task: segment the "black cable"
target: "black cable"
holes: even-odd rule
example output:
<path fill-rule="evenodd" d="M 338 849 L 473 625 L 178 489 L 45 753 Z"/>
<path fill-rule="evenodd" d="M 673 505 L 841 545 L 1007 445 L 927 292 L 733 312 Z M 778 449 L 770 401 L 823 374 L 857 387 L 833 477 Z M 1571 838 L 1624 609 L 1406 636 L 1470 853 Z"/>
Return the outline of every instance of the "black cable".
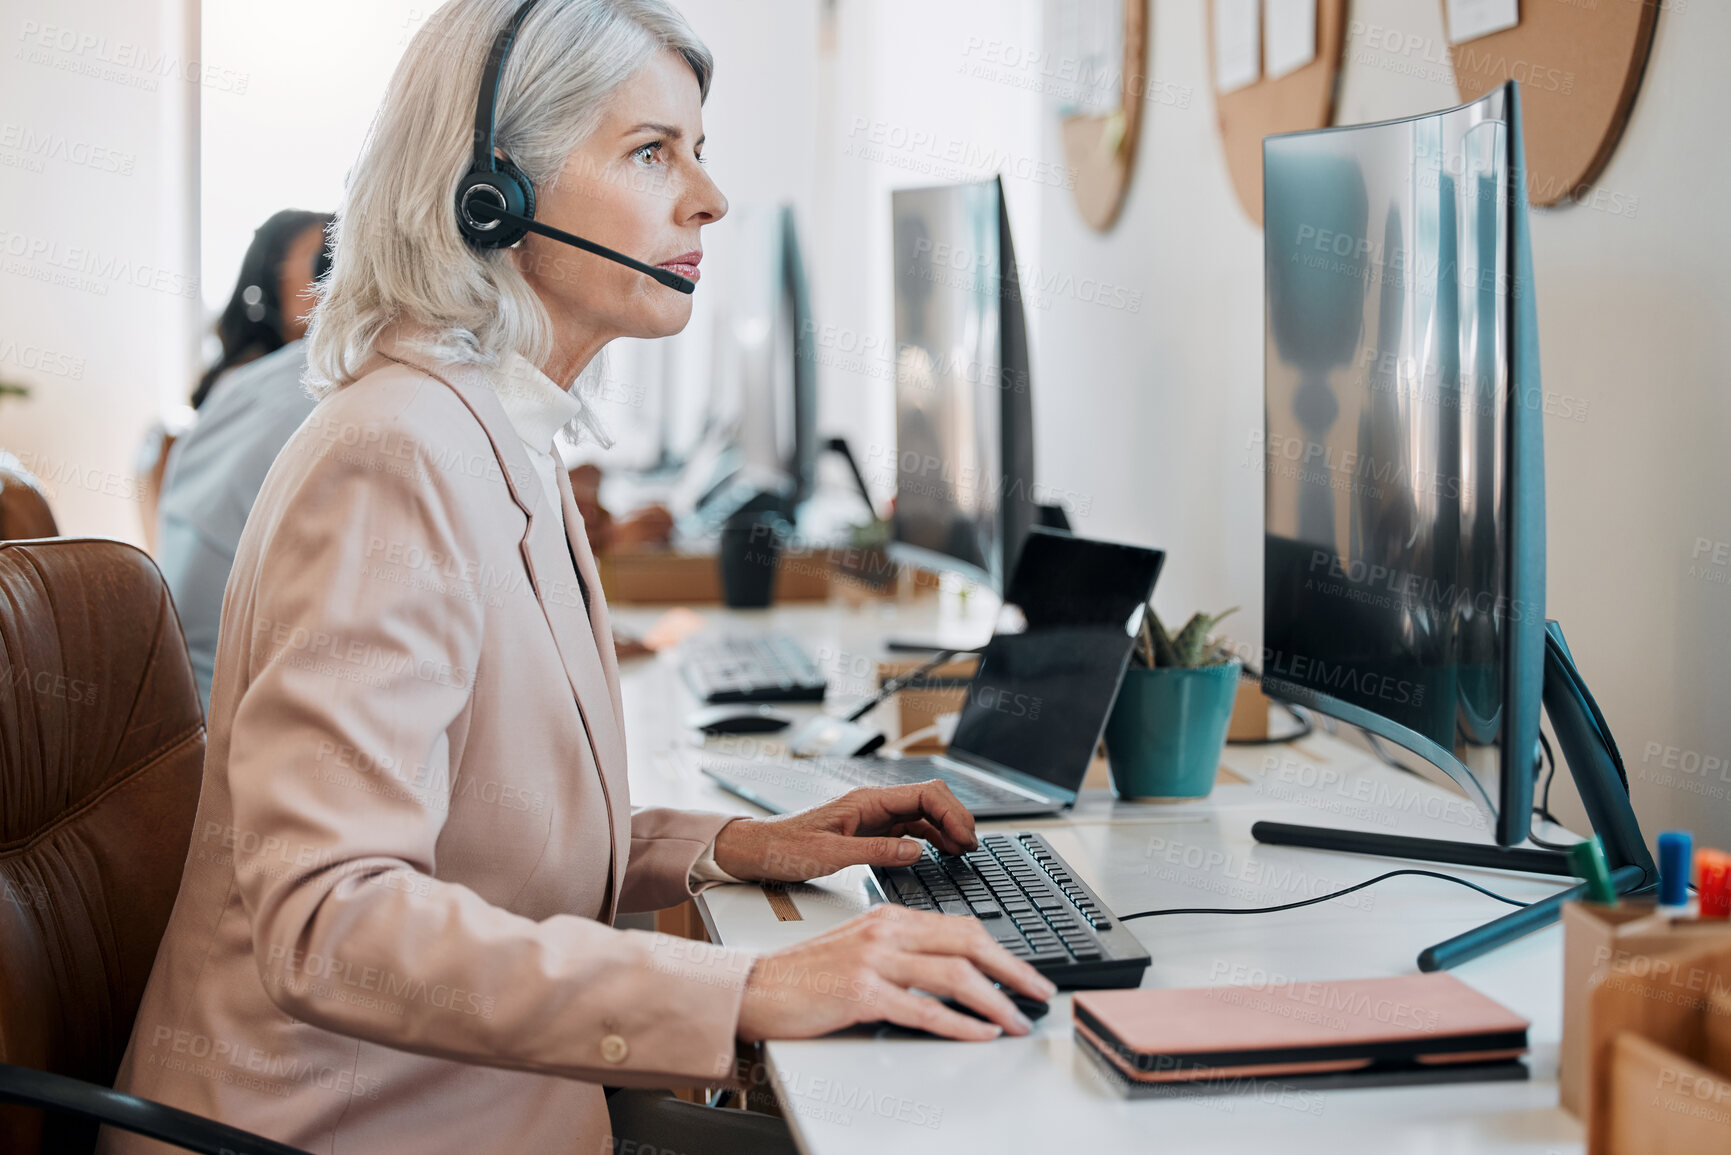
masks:
<path fill-rule="evenodd" d="M 1391 878 L 1406 875 L 1435 878 L 1465 886 L 1508 905 L 1523 908 L 1531 904 L 1498 894 L 1463 878 L 1428 870 L 1408 868 L 1391 871 L 1355 885 L 1332 893 L 1277 906 L 1258 908 L 1177 908 L 1152 910 L 1118 916 L 1120 921 L 1167 915 L 1188 914 L 1254 914 L 1279 912 L 1321 903 L 1350 894 Z"/>
<path fill-rule="evenodd" d="M 1546 779 L 1542 788 L 1540 804 L 1538 814 L 1547 821 L 1561 825 L 1549 809 L 1549 795 L 1556 772 L 1556 763 L 1553 752 L 1547 737 L 1541 729 L 1539 739 L 1547 769 Z"/>
<path fill-rule="evenodd" d="M 1552 750 L 1547 738 L 1541 730 L 1539 738 L 1547 771 L 1539 804 L 1533 811 L 1534 817 L 1561 826 L 1561 822 L 1549 811 L 1548 803 L 1550 788 L 1555 776 L 1556 764 Z M 1529 828 L 1529 842 L 1542 849 L 1565 852 L 1570 848 L 1569 844 L 1554 843 L 1541 838 Z"/>
<path fill-rule="evenodd" d="M 935 669 L 957 657 L 963 651 L 945 650 L 909 673 L 885 682 L 874 696 L 845 716 L 846 721 L 855 722 L 876 707 L 903 690 L 918 684 Z"/>
<path fill-rule="evenodd" d="M 1411 769 L 1387 753 L 1376 734 L 1363 726 L 1357 726 L 1360 732 L 1380 761 L 1389 766 L 1407 773 L 1416 773 Z"/>
<path fill-rule="evenodd" d="M 1529 841 L 1535 846 L 1542 849 L 1563 852 L 1567 852 L 1573 844 L 1561 844 L 1550 842 L 1530 832 Z"/>
<path fill-rule="evenodd" d="M 857 463 L 846 437 L 831 437 L 824 444 L 824 448 L 843 457 L 850 471 L 859 493 L 871 516 L 876 519 L 878 515 L 870 490 Z"/>

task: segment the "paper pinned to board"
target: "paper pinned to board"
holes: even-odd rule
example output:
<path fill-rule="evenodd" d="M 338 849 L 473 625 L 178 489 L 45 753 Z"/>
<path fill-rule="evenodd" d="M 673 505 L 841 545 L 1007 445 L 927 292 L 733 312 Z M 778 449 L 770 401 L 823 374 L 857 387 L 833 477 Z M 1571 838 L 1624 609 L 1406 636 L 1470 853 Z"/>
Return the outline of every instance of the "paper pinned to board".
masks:
<path fill-rule="evenodd" d="M 1317 0 L 1263 0 L 1266 70 L 1268 78 L 1275 79 L 1295 71 L 1313 62 L 1316 58 L 1317 20 Z"/>
<path fill-rule="evenodd" d="M 1256 82 L 1261 77 L 1261 0 L 1214 0 L 1214 56 L 1216 87 L 1221 94 L 1235 91 Z"/>
<path fill-rule="evenodd" d="M 1451 44 L 1458 44 L 1518 26 L 1519 20 L 1519 0 L 1446 0 L 1446 16 L 1448 37 Z"/>
<path fill-rule="evenodd" d="M 1106 116 L 1123 106 L 1124 6 L 1121 0 L 1055 0 L 1055 60 L 1060 71 L 1074 70 L 1076 78 L 1074 88 L 1062 93 L 1059 103 L 1061 116 Z"/>

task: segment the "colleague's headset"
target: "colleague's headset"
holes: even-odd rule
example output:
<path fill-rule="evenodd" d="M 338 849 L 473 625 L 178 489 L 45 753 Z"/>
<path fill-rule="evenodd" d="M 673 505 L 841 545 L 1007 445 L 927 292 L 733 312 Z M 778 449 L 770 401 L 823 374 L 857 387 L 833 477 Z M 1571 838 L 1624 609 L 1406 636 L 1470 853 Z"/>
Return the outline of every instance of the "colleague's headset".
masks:
<path fill-rule="evenodd" d="M 495 155 L 494 140 L 495 113 L 504 65 L 515 36 L 538 0 L 525 0 L 495 39 L 481 80 L 473 133 L 474 149 L 472 167 L 460 183 L 454 196 L 459 233 L 474 247 L 486 250 L 512 247 L 530 232 L 576 247 L 648 275 L 660 283 L 685 294 L 693 294 L 696 283 L 669 270 L 647 264 L 596 243 L 534 220 L 536 200 L 532 182 L 510 160 Z"/>

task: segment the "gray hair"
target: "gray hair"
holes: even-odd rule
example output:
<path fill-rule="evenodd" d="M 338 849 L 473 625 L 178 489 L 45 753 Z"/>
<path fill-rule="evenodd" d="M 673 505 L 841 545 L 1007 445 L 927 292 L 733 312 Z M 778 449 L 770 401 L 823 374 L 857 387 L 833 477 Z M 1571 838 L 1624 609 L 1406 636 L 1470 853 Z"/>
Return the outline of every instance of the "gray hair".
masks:
<path fill-rule="evenodd" d="M 451 0 L 432 15 L 411 41 L 392 78 L 350 179 L 335 225 L 335 258 L 309 332 L 307 387 L 321 397 L 355 380 L 386 326 L 402 319 L 431 329 L 431 352 L 446 361 L 493 365 L 513 351 L 539 364 L 552 349 L 551 323 L 544 308 L 506 251 L 473 249 L 458 232 L 454 207 L 456 187 L 471 165 L 474 115 L 486 55 L 521 0 Z M 541 0 L 516 35 L 500 84 L 494 143 L 538 188 L 559 174 L 571 153 L 595 130 L 608 97 L 659 51 L 673 50 L 691 66 L 706 99 L 713 68 L 712 57 L 680 13 L 663 0 Z"/>

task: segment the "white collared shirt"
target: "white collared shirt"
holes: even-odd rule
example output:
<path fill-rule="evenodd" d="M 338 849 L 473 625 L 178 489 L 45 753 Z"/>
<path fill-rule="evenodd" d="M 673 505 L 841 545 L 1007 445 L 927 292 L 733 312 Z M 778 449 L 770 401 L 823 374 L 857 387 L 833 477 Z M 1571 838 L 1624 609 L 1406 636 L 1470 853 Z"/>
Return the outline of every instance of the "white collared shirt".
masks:
<path fill-rule="evenodd" d="M 570 390 L 560 387 L 538 368 L 520 355 L 513 352 L 503 359 L 490 378 L 511 425 L 522 441 L 551 509 L 563 525 L 563 508 L 555 470 L 562 467 L 555 454 L 555 438 L 559 431 L 580 418 L 588 417 L 587 426 L 594 427 L 596 423 L 585 401 Z"/>

